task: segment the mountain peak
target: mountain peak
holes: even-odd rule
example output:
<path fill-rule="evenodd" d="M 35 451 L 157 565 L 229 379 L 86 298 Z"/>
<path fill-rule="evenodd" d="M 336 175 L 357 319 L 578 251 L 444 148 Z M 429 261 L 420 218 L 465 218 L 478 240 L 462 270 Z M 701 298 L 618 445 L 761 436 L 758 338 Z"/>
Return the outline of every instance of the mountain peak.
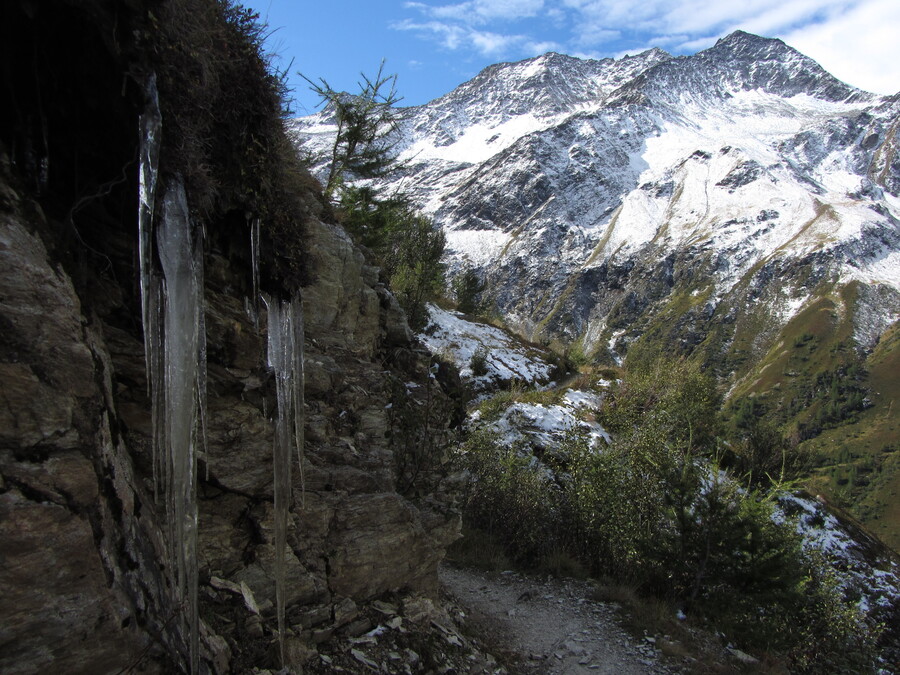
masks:
<path fill-rule="evenodd" d="M 614 96 L 619 104 L 644 103 L 650 100 L 667 101 L 674 96 L 680 98 L 689 94 L 698 101 L 713 98 L 726 99 L 739 91 L 757 90 L 785 98 L 804 95 L 830 102 L 860 102 L 870 100 L 872 96 L 836 79 L 813 60 L 778 39 L 763 37 L 739 30 L 717 41 L 714 46 L 693 55 L 667 59 L 644 70 L 642 75 L 627 83 Z"/>
<path fill-rule="evenodd" d="M 660 59 L 667 60 L 672 58 L 672 55 L 658 47 L 652 47 L 652 48 L 645 50 L 633 55 L 628 54 L 621 58 L 624 60 L 640 59 L 647 60 L 653 60 Z"/>
<path fill-rule="evenodd" d="M 745 47 L 770 47 L 776 45 L 785 48 L 793 50 L 781 40 L 776 38 L 770 38 L 761 36 L 741 30 L 736 30 L 726 36 L 721 38 L 717 41 L 715 46 L 730 47 L 732 48 L 736 46 Z"/>
<path fill-rule="evenodd" d="M 529 115 L 547 118 L 581 108 L 599 105 L 610 93 L 642 72 L 672 57 L 662 50 L 656 48 L 619 59 L 607 58 L 599 60 L 576 57 L 552 51 L 520 61 L 494 64 L 480 71 L 477 76 L 432 103 L 437 107 L 465 108 L 473 116 L 495 122 L 521 115 Z"/>

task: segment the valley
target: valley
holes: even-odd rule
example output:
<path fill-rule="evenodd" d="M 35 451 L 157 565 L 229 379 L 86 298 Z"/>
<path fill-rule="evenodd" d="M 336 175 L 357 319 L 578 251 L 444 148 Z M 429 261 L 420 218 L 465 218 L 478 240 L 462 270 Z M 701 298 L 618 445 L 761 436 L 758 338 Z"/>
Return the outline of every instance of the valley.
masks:
<path fill-rule="evenodd" d="M 616 366 L 635 344 L 694 359 L 715 375 L 724 396 L 724 415 L 741 425 L 740 409 L 773 422 L 809 463 L 809 487 L 849 509 L 895 549 L 900 545 L 900 477 L 893 407 L 898 370 L 895 333 L 900 310 L 900 155 L 896 152 L 900 101 L 849 88 L 783 42 L 737 32 L 695 56 L 673 57 L 657 49 L 616 60 L 591 61 L 555 54 L 493 66 L 448 94 L 425 105 L 401 110 L 402 121 L 394 139 L 402 169 L 371 184 L 376 190 L 402 191 L 445 232 L 449 276 L 473 270 L 484 283 L 483 299 L 505 326 L 527 340 L 599 365 Z M 318 169 L 333 128 L 327 111 L 293 121 L 293 136 Z"/>

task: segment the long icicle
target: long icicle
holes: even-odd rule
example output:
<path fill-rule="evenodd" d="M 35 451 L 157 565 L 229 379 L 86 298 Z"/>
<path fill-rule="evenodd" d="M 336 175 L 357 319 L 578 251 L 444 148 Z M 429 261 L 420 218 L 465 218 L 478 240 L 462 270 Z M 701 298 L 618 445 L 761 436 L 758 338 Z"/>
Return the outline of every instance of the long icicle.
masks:
<path fill-rule="evenodd" d="M 275 373 L 277 410 L 273 456 L 275 527 L 275 565 L 276 599 L 279 647 L 282 666 L 284 662 L 284 626 L 285 604 L 284 581 L 284 548 L 286 544 L 286 524 L 290 495 L 290 414 L 291 344 L 293 332 L 290 328 L 290 309 L 276 299 L 264 296 L 267 307 L 268 337 L 268 365 Z"/>
<path fill-rule="evenodd" d="M 162 474 L 160 470 L 162 449 L 160 443 L 161 436 L 157 433 L 160 414 L 157 392 L 161 392 L 161 388 L 154 382 L 154 375 L 159 380 L 161 373 L 158 363 L 152 362 L 161 350 L 160 317 L 159 313 L 161 292 L 158 279 L 154 279 L 152 260 L 153 218 L 157 182 L 161 134 L 161 120 L 155 74 L 151 73 L 146 79 L 144 85 L 146 105 L 139 118 L 139 188 L 138 235 L 141 305 L 144 336 L 145 368 L 148 394 L 151 398 L 153 426 L 152 460 L 154 488 L 154 497 L 157 501 Z"/>
<path fill-rule="evenodd" d="M 285 609 L 285 556 L 288 513 L 291 502 L 291 445 L 296 444 L 299 452 L 302 439 L 303 371 L 303 324 L 302 307 L 297 297 L 285 302 L 263 295 L 268 315 L 268 365 L 274 371 L 276 383 L 277 414 L 273 455 L 275 522 L 275 561 L 276 595 L 280 651 L 283 665 L 284 659 Z"/>
<path fill-rule="evenodd" d="M 259 258 L 260 244 L 260 218 L 257 216 L 251 220 L 251 256 L 252 278 L 252 315 L 254 324 L 254 328 L 258 331 L 259 309 L 259 278 L 260 262 Z"/>
<path fill-rule="evenodd" d="M 305 506 L 305 475 L 303 463 L 305 438 L 304 437 L 304 411 L 305 389 L 304 356 L 304 343 L 305 327 L 302 303 L 299 297 L 293 297 L 292 304 L 294 341 L 292 387 L 294 422 L 294 439 L 297 449 L 301 488 L 301 506 Z"/>
<path fill-rule="evenodd" d="M 208 384 L 205 297 L 204 289 L 205 280 L 202 253 L 205 249 L 206 232 L 204 227 L 199 227 L 196 235 L 195 248 L 196 256 L 194 268 L 196 276 L 196 283 L 199 290 L 198 299 L 198 331 L 197 394 L 199 417 L 200 447 L 205 466 L 205 481 L 209 482 L 210 459 L 208 449 L 208 435 L 207 431 L 208 413 L 207 398 Z"/>
<path fill-rule="evenodd" d="M 147 78 L 145 85 L 146 106 L 139 117 L 140 152 L 139 157 L 139 211 L 138 215 L 140 284 L 142 307 L 142 317 L 145 327 L 149 324 L 152 263 L 152 235 L 153 217 L 157 182 L 161 133 L 161 118 L 155 74 L 150 74 Z M 145 329 L 145 365 L 149 374 L 150 347 Z"/>
<path fill-rule="evenodd" d="M 187 619 L 185 629 L 188 641 L 191 674 L 199 672 L 199 623 L 198 600 L 197 539 L 198 527 L 196 465 L 196 438 L 200 343 L 200 321 L 202 286 L 202 252 L 195 246 L 185 192 L 181 181 L 175 180 L 168 187 L 163 200 L 162 215 L 157 232 L 157 246 L 165 280 L 164 337 L 165 379 L 165 437 L 169 479 L 166 486 L 167 510 L 171 534 L 170 543 L 175 564 L 175 575 L 178 599 L 186 609 Z"/>
<path fill-rule="evenodd" d="M 154 488 L 154 501 L 159 504 L 159 493 L 166 494 L 168 483 L 166 445 L 164 380 L 165 376 L 163 313 L 165 301 L 164 280 L 157 274 L 150 274 L 148 298 L 148 316 L 144 323 L 148 368 L 147 375 L 150 386 L 152 438 L 152 453 Z"/>

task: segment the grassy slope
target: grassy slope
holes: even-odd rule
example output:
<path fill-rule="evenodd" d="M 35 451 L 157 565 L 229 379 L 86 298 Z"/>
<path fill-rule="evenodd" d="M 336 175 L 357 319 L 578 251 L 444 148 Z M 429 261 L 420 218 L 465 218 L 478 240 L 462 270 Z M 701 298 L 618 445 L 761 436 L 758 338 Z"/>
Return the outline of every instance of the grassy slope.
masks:
<path fill-rule="evenodd" d="M 720 306 L 706 324 L 697 314 L 709 297 L 710 288 L 702 283 L 698 286 L 686 281 L 675 286 L 667 297 L 632 323 L 641 343 L 654 345 L 665 351 L 687 351 L 710 367 L 730 387 L 724 408 L 726 417 L 734 419 L 740 400 L 752 397 L 762 404 L 767 418 L 780 426 L 785 435 L 799 441 L 798 450 L 813 457 L 806 484 L 809 489 L 846 508 L 895 550 L 900 550 L 900 418 L 897 410 L 900 400 L 900 325 L 888 331 L 871 355 L 859 355 L 852 339 L 854 316 L 859 288 L 856 282 L 842 287 L 826 281 L 818 284 L 805 306 L 779 330 L 773 330 L 769 307 L 772 296 L 748 301 L 739 287 L 734 296 L 735 320 L 724 320 L 729 308 Z M 872 406 L 860 411 L 844 410 L 842 421 L 825 423 L 822 432 L 813 431 L 833 402 L 847 406 L 848 389 L 866 394 Z M 803 270 L 796 270 L 792 285 L 798 285 L 805 275 Z M 845 374 L 855 366 L 860 373 L 854 378 Z M 699 342 L 690 338 L 699 332 L 703 337 Z"/>
<path fill-rule="evenodd" d="M 900 326 L 896 325 L 883 336 L 882 340 L 866 361 L 868 375 L 865 382 L 873 406 L 860 414 L 856 421 L 825 431 L 819 436 L 805 443 L 820 456 L 831 459 L 815 469 L 809 482 L 810 487 L 842 503 L 884 541 L 896 550 L 900 550 L 900 413 Z"/>
<path fill-rule="evenodd" d="M 858 288 L 852 284 L 838 288 L 823 286 L 818 289 L 817 297 L 785 325 L 765 355 L 748 369 L 731 393 L 730 401 L 754 396 L 780 424 L 785 432 L 800 440 L 798 450 L 809 452 L 814 462 L 807 484 L 810 489 L 845 507 L 895 549 L 900 549 L 900 456 L 898 452 L 898 417 L 893 409 L 900 392 L 900 331 L 896 326 L 886 334 L 876 349 L 863 360 L 852 346 L 852 322 Z M 872 406 L 860 411 L 847 411 L 842 421 L 830 423 L 820 432 L 807 439 L 801 429 L 815 425 L 829 405 L 846 397 L 821 383 L 821 378 L 830 376 L 842 386 L 855 387 L 866 393 Z M 855 383 L 842 370 L 856 364 L 862 365 L 860 378 Z"/>

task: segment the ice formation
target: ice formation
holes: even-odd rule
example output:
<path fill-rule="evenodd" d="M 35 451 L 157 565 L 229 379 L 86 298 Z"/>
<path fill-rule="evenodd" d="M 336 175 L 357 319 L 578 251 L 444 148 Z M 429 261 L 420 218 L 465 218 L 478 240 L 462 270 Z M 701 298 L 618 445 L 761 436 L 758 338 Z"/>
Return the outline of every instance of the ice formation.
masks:
<path fill-rule="evenodd" d="M 169 567 L 173 574 L 175 600 L 182 609 L 182 631 L 188 643 L 191 674 L 199 672 L 197 459 L 202 453 L 208 476 L 206 388 L 207 384 L 203 262 L 203 230 L 192 223 L 183 182 L 177 178 L 167 183 L 159 215 L 155 218 L 161 124 L 155 76 L 149 76 L 145 84 L 147 105 L 139 120 L 140 142 L 138 234 L 141 302 L 148 390 L 151 400 L 154 489 L 157 501 L 162 493 L 166 508 Z M 303 313 L 299 298 L 283 301 L 263 296 L 268 309 L 268 363 L 276 375 L 277 413 L 274 448 L 275 568 L 279 639 L 283 659 L 285 600 L 285 554 L 288 511 L 291 500 L 291 444 L 297 447 L 302 483 L 303 411 Z M 257 326 L 260 294 L 260 220 L 255 218 L 251 221 L 252 297 L 247 309 Z M 154 236 L 162 274 L 154 267 Z"/>
<path fill-rule="evenodd" d="M 257 217 L 251 221 L 251 255 L 252 277 L 252 300 L 250 304 L 254 326 L 258 328 L 259 300 L 259 250 L 260 228 L 260 219 Z"/>
<path fill-rule="evenodd" d="M 140 137 L 139 176 L 139 239 L 140 283 L 143 323 L 145 327 L 149 325 L 150 309 L 149 304 L 152 264 L 151 252 L 152 246 L 152 224 L 158 169 L 161 121 L 155 75 L 150 75 L 145 86 L 148 103 L 146 108 L 139 117 Z M 147 372 L 149 372 L 149 337 L 145 330 L 145 353 Z"/>
<path fill-rule="evenodd" d="M 139 203 L 138 220 L 140 283 L 146 371 L 148 393 L 152 399 L 154 440 L 153 449 L 154 490 L 157 497 L 161 477 L 159 469 L 161 459 L 159 445 L 157 392 L 162 391 L 151 384 L 160 378 L 160 363 L 152 361 L 155 356 L 160 354 L 160 319 L 158 302 L 161 292 L 157 287 L 160 279 L 154 278 L 152 260 L 152 229 L 158 169 L 161 134 L 161 120 L 155 74 L 150 74 L 144 84 L 147 105 L 139 118 L 140 151 L 139 158 Z"/>
<path fill-rule="evenodd" d="M 206 352 L 203 298 L 202 244 L 192 226 L 183 184 L 176 178 L 167 187 L 158 224 L 154 229 L 154 218 L 161 134 L 161 120 L 155 75 L 150 74 L 145 84 L 147 104 L 139 119 L 140 146 L 138 234 L 141 302 L 148 391 L 151 401 L 154 495 L 157 500 L 162 491 L 166 507 L 169 550 L 169 569 L 174 571 L 175 600 L 183 609 L 183 631 L 188 642 L 191 673 L 199 673 L 199 637 L 197 544 L 196 455 L 198 412 L 201 420 L 201 437 L 205 449 L 206 373 Z M 154 233 L 163 276 L 154 269 L 153 243 Z"/>
<path fill-rule="evenodd" d="M 196 457 L 198 411 L 205 371 L 200 365 L 205 353 L 205 341 L 202 335 L 202 246 L 193 231 L 183 184 L 174 179 L 167 187 L 157 230 L 157 247 L 164 276 L 163 345 L 162 356 L 164 364 L 164 446 L 167 466 L 165 491 L 168 520 L 171 563 L 175 571 L 176 597 L 185 609 L 190 646 L 191 673 L 199 670 L 199 643 L 197 541 L 198 531 Z"/>
<path fill-rule="evenodd" d="M 275 520 L 275 554 L 276 598 L 280 651 L 284 662 L 285 572 L 285 553 L 288 510 L 291 502 L 291 445 L 296 444 L 298 453 L 302 453 L 303 359 L 303 318 L 301 302 L 296 297 L 286 301 L 274 299 L 266 295 L 264 299 L 268 312 L 268 365 L 274 371 L 276 384 L 277 414 L 273 455 Z"/>

